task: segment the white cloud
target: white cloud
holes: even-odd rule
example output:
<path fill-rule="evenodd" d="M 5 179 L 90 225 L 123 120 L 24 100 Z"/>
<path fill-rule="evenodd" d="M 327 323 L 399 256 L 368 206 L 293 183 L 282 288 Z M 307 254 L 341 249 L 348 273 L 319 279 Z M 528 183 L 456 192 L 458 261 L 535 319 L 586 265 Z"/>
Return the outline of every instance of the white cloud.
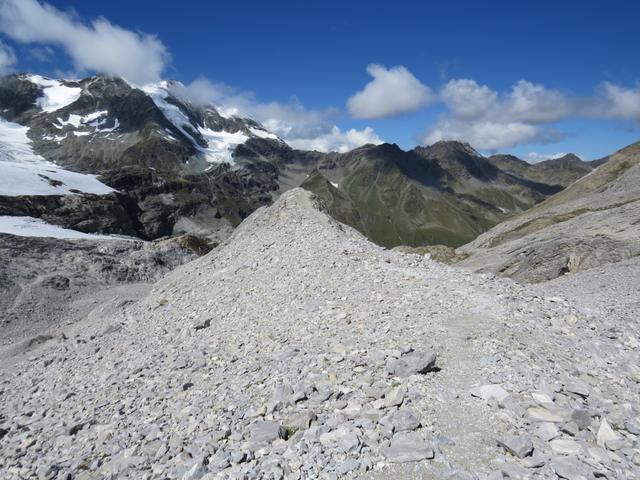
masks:
<path fill-rule="evenodd" d="M 591 108 L 587 108 L 587 114 L 591 114 L 595 116 L 606 117 L 624 120 L 635 120 L 640 121 L 640 83 L 634 88 L 625 88 L 608 82 L 604 82 L 598 89 L 600 98 L 593 102 Z"/>
<path fill-rule="evenodd" d="M 12 48 L 0 41 L 0 75 L 6 74 L 11 71 L 17 60 Z"/>
<path fill-rule="evenodd" d="M 362 130 L 351 129 L 343 133 L 341 129 L 334 125 L 330 132 L 310 138 L 302 138 L 292 139 L 288 141 L 291 146 L 298 149 L 309 150 L 314 150 L 322 152 L 335 151 L 343 153 L 366 144 L 379 144 L 383 142 L 375 133 L 371 127 L 367 127 Z"/>
<path fill-rule="evenodd" d="M 441 90 L 439 97 L 447 109 L 445 114 L 423 138 L 423 142 L 430 143 L 441 140 L 465 140 L 480 149 L 493 150 L 527 143 L 555 141 L 563 136 L 560 132 L 540 125 L 552 123 L 567 117 L 572 111 L 572 101 L 558 90 L 550 90 L 541 85 L 522 80 L 518 82 L 508 91 L 501 94 L 470 79 L 450 80 Z"/>
<path fill-rule="evenodd" d="M 204 105 L 211 104 L 224 114 L 250 117 L 261 123 L 269 130 L 285 140 L 294 148 L 314 150 L 326 152 L 331 151 L 344 152 L 368 143 L 378 144 L 383 142 L 369 126 L 361 130 L 351 129 L 343 132 L 333 121 L 340 111 L 330 108 L 322 110 L 307 109 L 295 98 L 288 103 L 274 102 L 258 102 L 253 92 L 240 91 L 224 84 L 212 82 L 203 76 L 188 85 L 174 84 L 173 94 L 194 103 Z"/>
<path fill-rule="evenodd" d="M 458 140 L 468 142 L 475 148 L 486 150 L 496 150 L 502 148 L 531 142 L 540 135 L 539 130 L 534 126 L 519 122 L 508 122 L 504 123 L 487 120 L 473 121 L 469 122 L 454 118 L 441 120 L 423 139 L 424 144 L 431 144 L 443 140 Z"/>
<path fill-rule="evenodd" d="M 497 101 L 498 94 L 485 86 L 480 86 L 474 80 L 466 79 L 460 79 L 458 80 L 450 80 L 441 90 L 439 97 L 456 117 L 473 119 L 484 115 L 488 110 L 492 108 Z"/>
<path fill-rule="evenodd" d="M 512 89 L 503 101 L 503 104 L 498 106 L 499 110 L 504 109 L 503 113 L 507 118 L 527 123 L 536 124 L 555 122 L 564 118 L 571 114 L 572 109 L 571 100 L 564 94 L 556 90 L 550 90 L 539 84 L 534 84 L 525 80 L 521 80 L 512 87 Z"/>
<path fill-rule="evenodd" d="M 524 160 L 530 163 L 538 163 L 547 160 L 562 158 L 568 154 L 564 152 L 548 153 L 540 153 L 532 151 L 524 155 Z"/>
<path fill-rule="evenodd" d="M 17 42 L 59 46 L 70 56 L 75 68 L 81 71 L 95 71 L 120 76 L 136 84 L 142 84 L 159 80 L 169 58 L 169 53 L 161 41 L 154 35 L 130 31 L 112 24 L 104 18 L 98 18 L 86 24 L 70 14 L 61 11 L 46 3 L 41 3 L 36 0 L 1 0 L 0 5 L 0 31 Z"/>
<path fill-rule="evenodd" d="M 373 78 L 363 89 L 348 99 L 347 104 L 348 109 L 354 117 L 366 119 L 388 118 L 420 109 L 432 100 L 431 90 L 421 82 L 403 66 L 398 66 L 388 69 L 381 65 L 371 64 L 367 67 L 367 71 Z"/>
<path fill-rule="evenodd" d="M 549 143 L 564 138 L 564 134 L 552 125 L 557 122 L 569 118 L 604 118 L 640 121 L 640 83 L 634 88 L 627 88 L 607 82 L 598 87 L 593 97 L 577 97 L 521 79 L 507 91 L 500 93 L 469 79 L 450 80 L 442 88 L 438 97 L 446 108 L 445 113 L 423 137 L 423 143 L 432 143 L 439 140 L 465 140 L 480 149 L 493 150 L 531 143 Z"/>

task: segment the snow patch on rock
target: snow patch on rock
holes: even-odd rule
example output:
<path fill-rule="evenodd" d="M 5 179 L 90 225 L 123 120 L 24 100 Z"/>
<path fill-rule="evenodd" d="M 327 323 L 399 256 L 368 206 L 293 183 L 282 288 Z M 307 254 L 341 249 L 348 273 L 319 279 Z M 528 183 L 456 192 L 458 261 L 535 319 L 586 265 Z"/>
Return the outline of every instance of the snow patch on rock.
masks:
<path fill-rule="evenodd" d="M 199 128 L 199 131 L 209 146 L 202 150 L 207 161 L 211 163 L 219 163 L 224 162 L 233 164 L 233 152 L 238 145 L 243 144 L 248 140 L 248 136 L 241 132 L 232 133 L 224 131 L 216 131 L 206 128 Z"/>
<path fill-rule="evenodd" d="M 176 105 L 167 100 L 170 95 L 167 82 L 161 82 L 158 84 L 154 84 L 143 87 L 143 91 L 148 94 L 167 119 L 187 138 L 201 155 L 210 163 L 226 163 L 233 164 L 233 152 L 237 146 L 246 142 L 249 137 L 241 132 L 216 131 L 193 124 L 185 113 Z M 197 142 L 190 131 L 197 130 L 208 144 L 205 148 Z M 263 132 L 265 136 L 269 132 Z"/>
<path fill-rule="evenodd" d="M 70 229 L 67 229 L 57 225 L 50 224 L 40 219 L 27 216 L 0 216 L 0 233 L 5 233 L 19 236 L 30 237 L 45 237 L 61 239 L 84 239 L 107 240 L 116 240 L 131 239 L 128 237 L 93 234 L 89 234 Z"/>
<path fill-rule="evenodd" d="M 47 160 L 33 152 L 30 139 L 27 137 L 28 127 L 0 119 L 0 184 L 0 195 L 12 196 L 27 195 L 63 195 L 81 192 L 100 194 L 107 194 L 115 190 L 98 181 L 95 175 L 72 172 L 64 169 Z"/>
<path fill-rule="evenodd" d="M 272 133 L 262 129 L 252 127 L 248 129 L 252 134 L 260 138 L 266 139 L 281 140 L 278 136 Z"/>
<path fill-rule="evenodd" d="M 43 96 L 36 100 L 36 104 L 45 112 L 52 112 L 60 109 L 76 101 L 80 96 L 81 92 L 81 88 L 77 87 L 69 87 L 65 85 L 59 80 L 48 79 L 39 75 L 30 75 L 28 78 L 29 81 L 43 88 Z"/>

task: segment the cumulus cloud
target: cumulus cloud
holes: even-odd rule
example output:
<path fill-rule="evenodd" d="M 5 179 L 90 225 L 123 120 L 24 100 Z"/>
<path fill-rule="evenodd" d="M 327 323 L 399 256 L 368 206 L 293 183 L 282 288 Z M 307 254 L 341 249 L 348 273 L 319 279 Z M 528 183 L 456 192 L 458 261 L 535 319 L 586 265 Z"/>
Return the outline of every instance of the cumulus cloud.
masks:
<path fill-rule="evenodd" d="M 112 24 L 104 18 L 98 18 L 86 24 L 71 14 L 63 12 L 48 4 L 33 0 L 1 0 L 0 5 L 0 31 L 15 41 L 22 43 L 30 43 L 60 46 L 70 57 L 76 69 L 80 71 L 96 71 L 121 76 L 136 84 L 143 84 L 159 80 L 170 57 L 168 51 L 161 41 L 154 35 L 131 31 Z"/>
<path fill-rule="evenodd" d="M 591 103 L 591 107 L 587 107 L 587 113 L 596 116 L 613 118 L 623 120 L 633 120 L 640 121 L 640 83 L 637 84 L 635 88 L 625 88 L 606 81 L 599 87 L 598 92 L 600 97 Z"/>
<path fill-rule="evenodd" d="M 356 118 L 369 119 L 388 118 L 417 110 L 428 104 L 432 97 L 430 88 L 423 84 L 403 66 L 396 66 L 389 69 L 381 65 L 371 64 L 367 67 L 367 71 L 373 78 L 363 89 L 348 99 L 347 106 L 350 113 Z"/>
<path fill-rule="evenodd" d="M 424 137 L 422 142 L 431 143 L 441 140 L 464 140 L 481 149 L 492 150 L 533 142 L 547 143 L 562 138 L 562 133 L 545 125 L 567 117 L 572 111 L 572 102 L 566 95 L 556 90 L 550 90 L 541 85 L 522 80 L 518 82 L 508 91 L 501 94 L 470 79 L 457 79 L 447 82 L 440 91 L 439 98 L 445 105 L 446 112 Z"/>
<path fill-rule="evenodd" d="M 476 148 L 491 151 L 520 144 L 532 142 L 538 135 L 538 130 L 533 126 L 518 122 L 501 123 L 489 121 L 478 121 L 466 122 L 459 119 L 443 119 L 422 139 L 425 144 L 431 144 L 443 140 L 458 140 L 467 142 Z"/>
<path fill-rule="evenodd" d="M 543 161 L 561 158 L 568 154 L 564 152 L 548 153 L 539 153 L 534 151 L 530 151 L 524 156 L 524 160 L 530 163 L 538 163 Z"/>
<path fill-rule="evenodd" d="M 12 48 L 0 41 L 0 75 L 6 74 L 11 71 L 17 60 Z"/>
<path fill-rule="evenodd" d="M 344 132 L 333 122 L 340 112 L 335 107 L 321 110 L 307 109 L 295 98 L 286 103 L 278 102 L 259 102 L 253 92 L 241 91 L 225 84 L 213 82 L 206 78 L 201 77 L 186 85 L 174 84 L 172 93 L 185 100 L 202 105 L 214 105 L 222 114 L 249 117 L 261 123 L 269 130 L 284 139 L 294 148 L 313 150 L 325 152 L 332 151 L 344 152 L 368 143 L 378 144 L 383 142 L 369 126 L 361 130 L 351 129 Z"/>
<path fill-rule="evenodd" d="M 640 83 L 634 88 L 627 88 L 607 82 L 597 87 L 595 95 L 588 97 L 577 97 L 524 80 L 519 81 L 507 91 L 501 93 L 470 79 L 454 79 L 445 84 L 440 91 L 438 98 L 445 106 L 445 112 L 423 137 L 422 141 L 427 144 L 440 140 L 465 140 L 480 149 L 493 150 L 531 143 L 550 143 L 563 139 L 565 134 L 552 124 L 568 118 L 603 118 L 640 121 Z"/>
<path fill-rule="evenodd" d="M 350 129 L 344 132 L 341 129 L 334 125 L 329 132 L 310 138 L 299 138 L 289 140 L 290 145 L 295 148 L 307 150 L 314 150 L 322 152 L 335 151 L 343 153 L 366 144 L 379 144 L 383 142 L 375 133 L 371 127 L 367 127 L 362 130 Z"/>

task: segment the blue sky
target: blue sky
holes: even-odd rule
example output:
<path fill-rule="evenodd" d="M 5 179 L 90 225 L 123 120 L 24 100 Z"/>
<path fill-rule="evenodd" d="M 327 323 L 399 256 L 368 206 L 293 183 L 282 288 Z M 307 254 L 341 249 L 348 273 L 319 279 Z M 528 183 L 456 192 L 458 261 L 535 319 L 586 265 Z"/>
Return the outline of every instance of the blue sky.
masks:
<path fill-rule="evenodd" d="M 574 152 L 588 159 L 597 158 L 639 139 L 640 103 L 640 31 L 637 27 L 640 9 L 635 2 L 612 1 L 514 2 L 254 2 L 160 2 L 110 0 L 105 2 L 51 0 L 47 11 L 67 17 L 72 30 L 102 17 L 111 25 L 142 35 L 154 34 L 170 57 L 163 56 L 161 77 L 177 79 L 188 85 L 196 79 L 209 82 L 216 87 L 212 97 L 230 105 L 238 97 L 243 99 L 239 112 L 269 120 L 275 129 L 289 132 L 294 121 L 308 126 L 303 130 L 294 124 L 291 139 L 326 135 L 328 126 L 336 124 L 342 134 L 352 128 L 360 133 L 369 126 L 368 135 L 409 148 L 441 138 L 457 138 L 468 140 L 483 152 L 500 151 L 529 156 Z M 92 73 L 96 68 L 59 33 L 16 32 L 16 18 L 6 18 L 6 11 L 14 2 L 35 3 L 35 0 L 0 0 L 5 18 L 0 24 L 0 39 L 13 55 L 12 69 L 33 71 L 51 75 Z M 383 79 L 362 97 L 359 106 L 347 102 L 374 79 L 366 69 L 371 63 L 387 67 L 379 71 Z M 396 105 L 398 88 L 408 92 L 404 105 Z M 472 100 L 481 102 L 473 113 L 463 109 Z M 54 22 L 40 21 L 42 30 Z"/>

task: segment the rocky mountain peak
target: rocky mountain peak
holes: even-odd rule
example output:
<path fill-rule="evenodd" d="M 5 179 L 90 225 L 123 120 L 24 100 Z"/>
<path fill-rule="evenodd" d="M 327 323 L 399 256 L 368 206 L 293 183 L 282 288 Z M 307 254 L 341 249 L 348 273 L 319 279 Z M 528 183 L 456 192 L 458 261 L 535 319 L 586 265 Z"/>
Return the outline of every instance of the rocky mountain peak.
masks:
<path fill-rule="evenodd" d="M 428 146 L 420 147 L 416 147 L 416 151 L 420 152 L 421 155 L 425 157 L 430 158 L 457 156 L 457 157 L 468 156 L 483 158 L 469 143 L 455 140 L 442 140 Z"/>
<path fill-rule="evenodd" d="M 572 153 L 567 154 L 556 158 L 552 158 L 538 163 L 545 164 L 552 164 L 569 166 L 570 165 L 583 165 L 586 163 L 578 156 Z"/>

